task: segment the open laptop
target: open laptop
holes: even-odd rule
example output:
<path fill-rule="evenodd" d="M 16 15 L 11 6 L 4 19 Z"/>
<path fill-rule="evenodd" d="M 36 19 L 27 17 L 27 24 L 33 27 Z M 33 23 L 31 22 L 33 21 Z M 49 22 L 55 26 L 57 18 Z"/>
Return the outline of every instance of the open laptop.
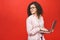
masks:
<path fill-rule="evenodd" d="M 51 30 L 54 30 L 55 26 L 57 21 L 55 19 L 52 24 Z"/>
<path fill-rule="evenodd" d="M 57 21 L 55 19 L 53 22 L 50 30 L 45 33 L 48 33 L 52 31 L 54 31 L 55 27 Z"/>

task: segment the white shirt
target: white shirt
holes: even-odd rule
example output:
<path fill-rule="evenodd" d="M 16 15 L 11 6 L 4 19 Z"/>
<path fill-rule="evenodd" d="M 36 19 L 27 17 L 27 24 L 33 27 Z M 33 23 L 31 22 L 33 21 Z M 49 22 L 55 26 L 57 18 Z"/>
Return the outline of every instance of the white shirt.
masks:
<path fill-rule="evenodd" d="M 39 27 L 44 27 L 44 23 L 43 16 L 42 17 L 41 15 L 39 20 L 35 17 L 37 16 L 31 15 L 27 18 L 26 23 L 27 30 L 28 36 L 28 40 L 41 40 L 41 36 L 43 40 L 45 40 L 44 36 L 40 33 L 37 32 L 41 30 L 40 29 Z M 30 36 L 30 34 L 33 34 L 33 36 Z M 35 35 L 34 36 L 34 34 L 35 34 Z"/>

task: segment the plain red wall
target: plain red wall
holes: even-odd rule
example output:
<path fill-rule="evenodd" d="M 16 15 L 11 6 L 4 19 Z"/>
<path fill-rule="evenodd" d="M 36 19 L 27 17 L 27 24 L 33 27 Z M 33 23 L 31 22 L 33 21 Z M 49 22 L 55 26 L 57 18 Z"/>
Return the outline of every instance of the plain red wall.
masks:
<path fill-rule="evenodd" d="M 26 28 L 26 24 L 27 12 L 27 8 L 30 2 L 31 3 L 33 1 L 35 0 L 5 0 L 0 0 L 0 40 L 27 40 L 27 35 Z M 49 34 L 45 34 L 45 36 L 46 40 L 60 40 L 60 1 L 58 0 L 36 0 L 34 1 L 36 1 L 41 4 L 42 7 L 44 12 L 43 11 L 43 15 L 45 23 L 45 27 L 48 29 L 52 28 L 51 27 L 51 23 L 52 25 L 53 20 L 57 20 L 57 25 L 56 23 L 55 31 L 53 33 Z"/>

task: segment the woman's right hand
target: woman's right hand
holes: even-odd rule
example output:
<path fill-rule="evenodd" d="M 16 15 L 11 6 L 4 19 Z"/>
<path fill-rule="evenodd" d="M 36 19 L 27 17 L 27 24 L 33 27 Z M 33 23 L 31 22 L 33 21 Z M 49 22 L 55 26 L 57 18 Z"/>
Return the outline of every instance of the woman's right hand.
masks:
<path fill-rule="evenodd" d="M 43 28 L 40 29 L 43 31 L 49 31 L 47 29 L 43 27 Z"/>
<path fill-rule="evenodd" d="M 51 33 L 55 30 L 52 30 L 54 29 L 48 30 L 45 28 L 41 28 L 40 32 L 38 33 L 45 33 L 43 34 L 47 33 Z"/>

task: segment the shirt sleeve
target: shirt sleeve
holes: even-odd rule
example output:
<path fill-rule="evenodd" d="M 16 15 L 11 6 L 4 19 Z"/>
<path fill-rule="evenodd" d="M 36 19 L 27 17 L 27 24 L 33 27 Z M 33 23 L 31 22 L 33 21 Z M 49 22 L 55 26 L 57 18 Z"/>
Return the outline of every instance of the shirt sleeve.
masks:
<path fill-rule="evenodd" d="M 41 18 L 40 23 L 41 21 L 40 25 L 41 24 L 40 26 L 42 27 L 41 30 L 45 30 L 48 31 L 44 26 L 44 20 L 42 15 Z"/>
<path fill-rule="evenodd" d="M 28 34 L 36 34 L 39 30 L 40 32 L 40 28 L 39 27 L 33 28 L 31 21 L 32 20 L 27 19 L 26 22 L 27 30 Z"/>
<path fill-rule="evenodd" d="M 41 25 L 39 26 L 44 27 L 44 21 L 43 16 L 41 16 L 40 23 Z"/>

